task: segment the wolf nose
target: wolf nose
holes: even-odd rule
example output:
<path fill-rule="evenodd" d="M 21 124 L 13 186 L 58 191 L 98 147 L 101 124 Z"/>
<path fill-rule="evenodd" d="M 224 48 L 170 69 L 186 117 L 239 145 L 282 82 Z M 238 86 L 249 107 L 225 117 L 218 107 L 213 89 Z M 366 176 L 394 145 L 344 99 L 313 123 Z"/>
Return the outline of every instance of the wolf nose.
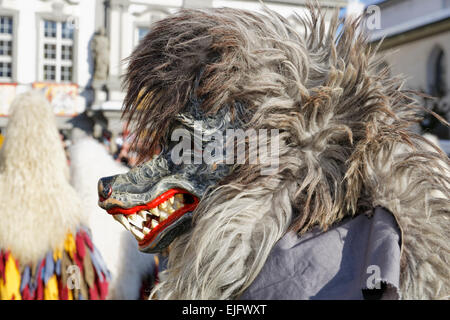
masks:
<path fill-rule="evenodd" d="M 102 202 L 110 197 L 110 196 L 112 192 L 112 184 L 115 179 L 115 176 L 111 176 L 109 177 L 105 177 L 100 179 L 98 183 L 98 190 L 99 200 Z"/>

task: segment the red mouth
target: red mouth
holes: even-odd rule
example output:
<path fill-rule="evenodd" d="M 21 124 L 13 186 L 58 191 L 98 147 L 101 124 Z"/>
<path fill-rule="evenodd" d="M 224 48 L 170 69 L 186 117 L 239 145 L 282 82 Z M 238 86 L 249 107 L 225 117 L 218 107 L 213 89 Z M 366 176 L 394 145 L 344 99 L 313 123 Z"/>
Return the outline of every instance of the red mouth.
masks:
<path fill-rule="evenodd" d="M 107 210 L 108 213 L 114 215 L 116 219 L 120 222 L 135 235 L 140 247 L 145 247 L 153 241 L 158 234 L 186 213 L 192 211 L 198 206 L 199 199 L 183 189 L 173 188 L 165 192 L 156 198 L 146 204 L 127 209 L 116 207 Z M 141 228 L 135 225 L 142 223 Z M 136 218 L 141 219 L 136 224 Z M 128 219 L 126 222 L 122 219 Z"/>

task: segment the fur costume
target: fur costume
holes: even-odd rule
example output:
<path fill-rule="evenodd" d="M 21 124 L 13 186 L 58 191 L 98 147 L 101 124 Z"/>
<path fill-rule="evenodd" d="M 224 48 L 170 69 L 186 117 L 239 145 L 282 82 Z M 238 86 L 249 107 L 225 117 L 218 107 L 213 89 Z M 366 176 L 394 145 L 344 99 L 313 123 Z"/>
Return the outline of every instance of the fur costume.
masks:
<path fill-rule="evenodd" d="M 131 122 L 136 137 L 134 146 L 141 156 L 142 163 L 125 174 L 101 179 L 99 183 L 100 206 L 119 219 L 137 237 L 141 251 L 155 252 L 170 245 L 168 267 L 161 282 L 154 290 L 155 296 L 162 299 L 238 299 L 257 277 L 276 243 L 289 231 L 301 235 L 315 227 L 325 231 L 346 217 L 371 213 L 379 205 L 393 214 L 402 232 L 400 294 L 403 299 L 447 299 L 450 293 L 449 160 L 440 149 L 407 129 L 419 119 L 420 108 L 410 94 L 402 89 L 403 79 L 389 77 L 387 70 L 377 71 L 381 59 L 376 57 L 376 50 L 367 46 L 365 35 L 359 32 L 361 19 L 344 21 L 341 29 L 337 13 L 326 28 L 323 13 L 318 8 L 311 8 L 308 16 L 297 18 L 297 24 L 302 26 L 300 34 L 288 20 L 268 10 L 263 14 L 225 8 L 202 10 L 184 10 L 155 24 L 130 57 L 126 81 L 125 115 Z M 213 134 L 230 128 L 279 130 L 279 168 L 271 174 L 260 174 L 266 163 L 251 164 L 247 155 L 245 164 L 207 163 L 198 164 L 176 163 L 172 156 L 174 131 L 185 128 L 193 136 L 196 129 Z"/>
<path fill-rule="evenodd" d="M 154 256 L 139 252 L 134 237 L 108 216 L 103 214 L 97 203 L 96 188 L 97 181 L 102 176 L 127 172 L 128 168 L 115 161 L 108 153 L 105 147 L 91 137 L 83 135 L 83 137 L 76 139 L 70 149 L 71 167 L 71 182 L 83 202 L 83 208 L 89 215 L 89 224 L 92 234 L 92 238 L 102 255 L 111 273 L 111 281 L 109 287 L 108 299 L 138 299 L 143 282 L 149 278 L 150 283 L 154 277 L 155 267 Z"/>
<path fill-rule="evenodd" d="M 0 152 L 0 299 L 105 299 L 108 291 L 109 273 L 98 251 L 92 242 L 89 230 L 85 226 L 87 218 L 77 194 L 69 183 L 69 169 L 52 110 L 44 96 L 36 92 L 30 92 L 18 96 L 12 104 L 4 145 Z"/>

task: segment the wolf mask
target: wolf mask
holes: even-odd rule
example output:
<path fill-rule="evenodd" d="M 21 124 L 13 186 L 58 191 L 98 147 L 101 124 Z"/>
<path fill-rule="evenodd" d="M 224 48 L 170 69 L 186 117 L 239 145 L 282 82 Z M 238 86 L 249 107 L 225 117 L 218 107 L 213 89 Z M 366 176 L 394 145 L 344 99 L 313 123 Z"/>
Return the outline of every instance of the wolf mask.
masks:
<path fill-rule="evenodd" d="M 448 160 L 442 151 L 407 129 L 419 119 L 416 101 L 401 89 L 403 79 L 390 77 L 386 69 L 379 70 L 380 60 L 359 31 L 362 19 L 341 22 L 335 14 L 326 29 L 324 13 L 311 7 L 309 13 L 292 23 L 268 9 L 264 14 L 232 9 L 184 10 L 155 24 L 130 57 L 125 83 L 127 90 L 124 115 L 133 127 L 135 150 L 141 155 L 141 164 L 122 175 L 104 178 L 99 181 L 99 205 L 130 229 L 138 240 L 141 251 L 158 252 L 170 246 L 169 263 L 166 278 L 155 289 L 159 298 L 237 298 L 251 284 L 262 267 L 275 243 L 289 230 L 301 234 L 316 226 L 325 230 L 345 217 L 368 212 L 376 206 L 387 208 L 395 217 L 403 232 L 401 285 L 404 297 L 436 297 L 448 293 L 449 211 L 449 183 Z M 244 164 L 238 160 L 239 151 L 224 157 L 235 161 L 213 161 L 219 152 L 210 152 L 212 161 L 205 161 L 204 153 L 210 142 L 222 139 L 196 139 L 196 131 L 205 136 L 226 137 L 228 130 L 240 130 L 247 133 L 241 143 L 246 151 Z M 191 151 L 181 157 L 187 161 L 175 160 L 182 138 L 177 132 L 187 132 Z M 199 150 L 204 152 L 199 164 L 194 161 Z M 427 278 L 416 282 L 422 272 L 427 272 Z M 252 144 L 254 138 L 249 129 L 258 135 L 257 144 Z M 279 161 L 268 161 L 274 154 Z M 250 158 L 256 153 L 258 157 L 256 162 Z"/>

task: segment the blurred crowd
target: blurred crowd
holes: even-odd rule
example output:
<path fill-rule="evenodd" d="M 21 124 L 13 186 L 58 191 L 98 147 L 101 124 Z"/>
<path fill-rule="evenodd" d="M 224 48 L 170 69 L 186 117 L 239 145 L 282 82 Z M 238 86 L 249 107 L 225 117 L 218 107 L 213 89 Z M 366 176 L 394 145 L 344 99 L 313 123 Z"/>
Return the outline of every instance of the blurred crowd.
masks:
<path fill-rule="evenodd" d="M 127 131 L 123 131 L 118 135 L 113 135 L 108 129 L 103 129 L 100 137 L 96 138 L 97 141 L 101 143 L 112 157 L 116 161 L 130 168 L 134 166 L 137 161 L 137 157 L 135 152 L 131 151 L 130 148 L 132 137 Z M 68 132 L 64 130 L 59 130 L 60 136 L 67 158 L 70 164 L 70 156 L 69 149 L 72 144 L 72 141 Z M 0 148 L 3 139 L 0 131 Z"/>

